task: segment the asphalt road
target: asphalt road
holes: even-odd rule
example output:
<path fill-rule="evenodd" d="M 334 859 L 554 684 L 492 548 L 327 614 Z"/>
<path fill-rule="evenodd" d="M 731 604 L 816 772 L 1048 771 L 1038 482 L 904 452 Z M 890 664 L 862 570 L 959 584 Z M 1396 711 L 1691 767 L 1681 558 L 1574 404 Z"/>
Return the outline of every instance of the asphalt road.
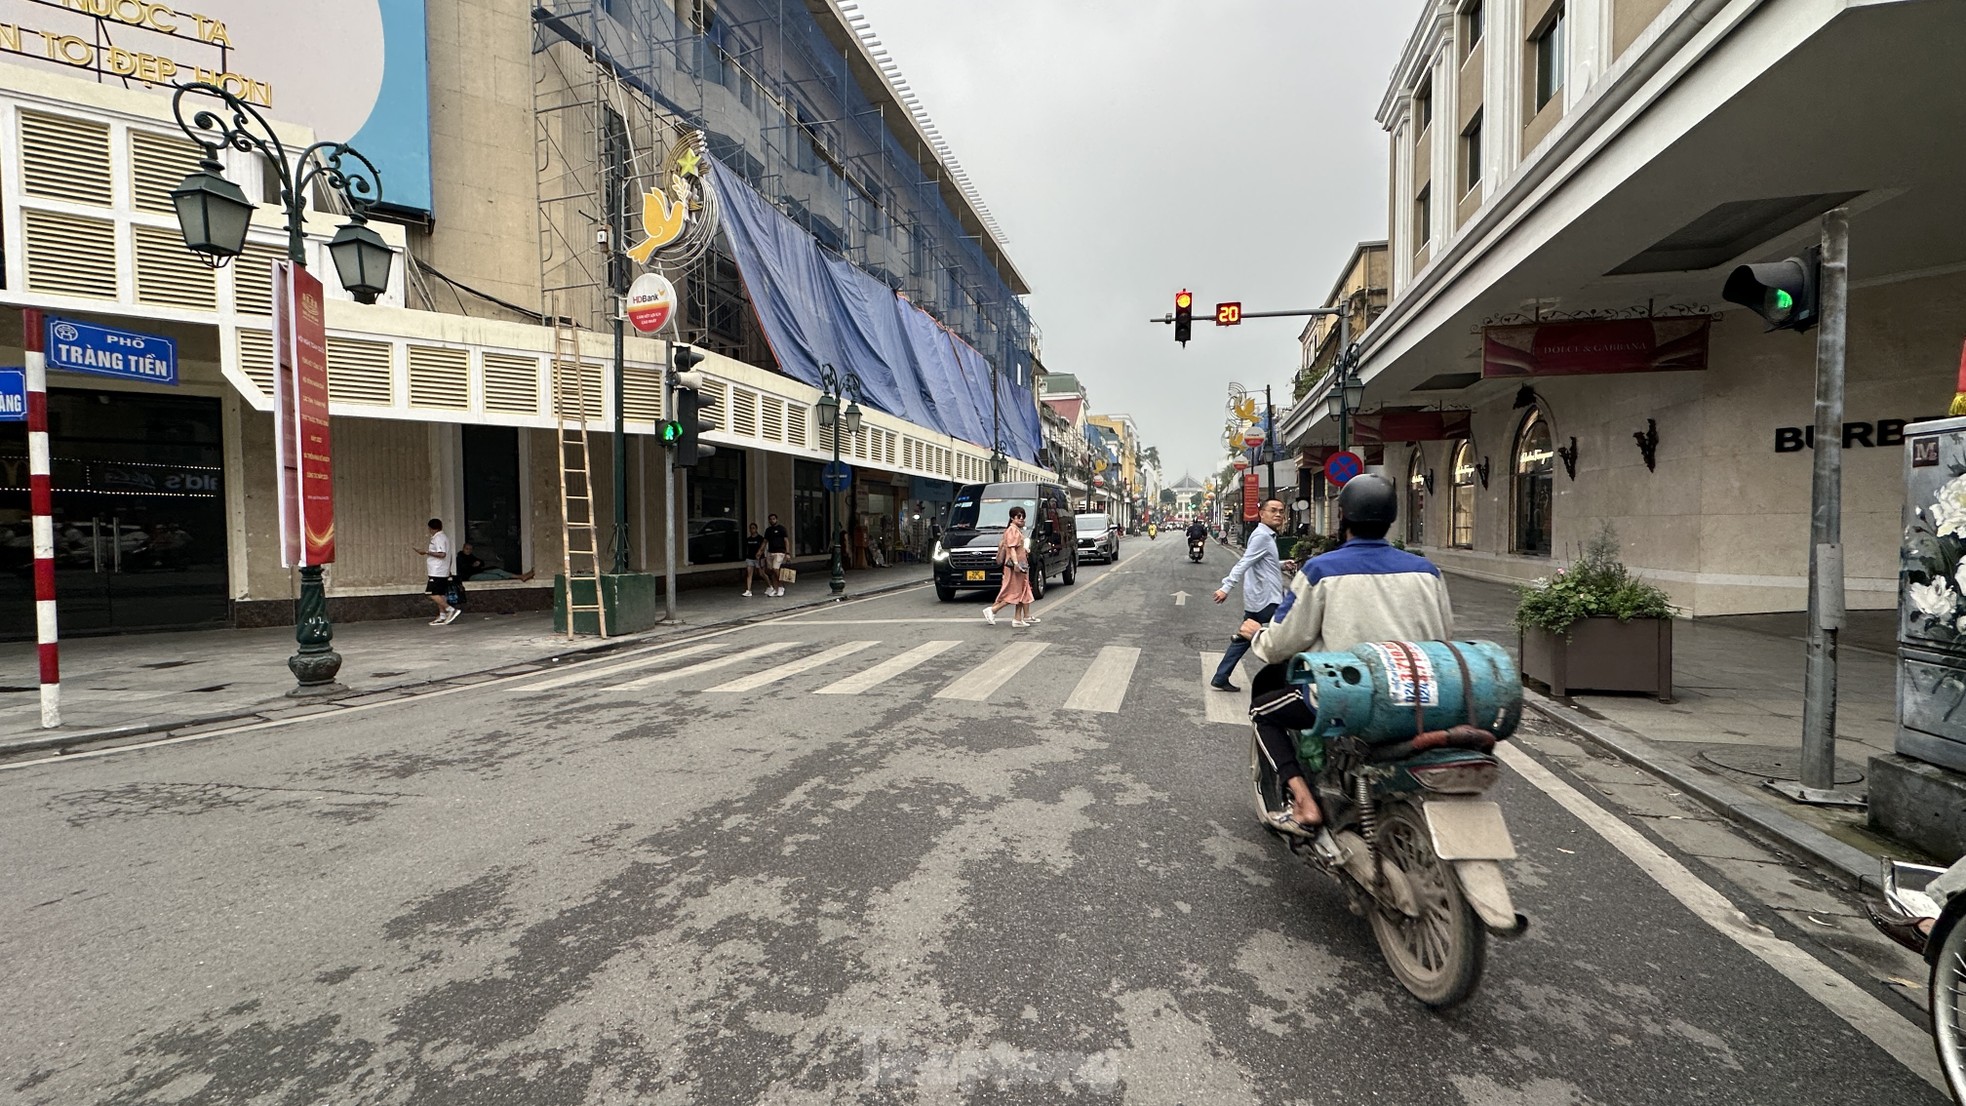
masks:
<path fill-rule="evenodd" d="M 1050 592 L 1032 629 L 983 626 L 980 598 L 942 604 L 925 588 L 599 658 L 567 670 L 109 755 L 0 765 L 0 932 L 0 1101 L 11 1103 L 982 1103 L 1289 1104 L 1936 1103 L 1929 1046 L 1915 1009 L 1877 984 L 1893 967 L 1849 934 L 1853 905 L 1728 829 L 1679 808 L 1547 731 L 1524 731 L 1499 792 L 1522 854 L 1508 872 L 1530 933 L 1494 947 L 1481 992 L 1459 1011 L 1434 1015 L 1405 996 L 1335 884 L 1291 861 L 1247 813 L 1247 731 L 1201 681 L 1237 617 L 1207 601 L 1229 555 L 1189 565 L 1180 543 L 1128 539 L 1122 561 Z"/>

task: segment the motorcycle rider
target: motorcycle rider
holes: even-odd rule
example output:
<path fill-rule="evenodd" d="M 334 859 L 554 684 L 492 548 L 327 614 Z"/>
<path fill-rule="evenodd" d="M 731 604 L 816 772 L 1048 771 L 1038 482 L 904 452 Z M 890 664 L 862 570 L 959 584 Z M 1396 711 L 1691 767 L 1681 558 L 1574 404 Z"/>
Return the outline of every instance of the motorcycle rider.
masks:
<path fill-rule="evenodd" d="M 1186 536 L 1191 549 L 1199 542 L 1205 550 L 1208 534 L 1208 528 L 1198 517 L 1187 527 Z"/>
<path fill-rule="evenodd" d="M 1437 567 L 1425 558 L 1393 547 L 1384 537 L 1397 517 L 1398 493 L 1392 482 L 1380 476 L 1365 473 L 1346 483 L 1338 499 L 1343 545 L 1304 564 L 1267 626 L 1255 619 L 1244 620 L 1238 634 L 1251 640 L 1250 652 L 1265 666 L 1253 681 L 1250 712 L 1267 759 L 1290 798 L 1290 811 L 1275 815 L 1277 827 L 1302 836 L 1312 835 L 1324 819 L 1299 762 L 1291 731 L 1315 725 L 1317 705 L 1309 700 L 1309 688 L 1284 683 L 1284 664 L 1296 653 L 1342 651 L 1364 642 L 1449 640 L 1453 624 L 1448 592 Z"/>

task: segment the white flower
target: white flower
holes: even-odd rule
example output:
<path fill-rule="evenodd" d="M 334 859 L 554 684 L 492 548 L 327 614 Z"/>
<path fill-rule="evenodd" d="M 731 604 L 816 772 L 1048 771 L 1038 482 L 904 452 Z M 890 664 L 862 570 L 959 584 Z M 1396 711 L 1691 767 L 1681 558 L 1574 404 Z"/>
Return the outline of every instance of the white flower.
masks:
<path fill-rule="evenodd" d="M 1941 579 L 1925 584 L 1912 583 L 1908 586 L 1907 593 L 1913 607 L 1925 616 L 1950 620 L 1956 612 L 1958 594 L 1946 580 Z"/>
<path fill-rule="evenodd" d="M 1962 561 L 1955 571 L 1953 579 L 1956 586 L 1962 593 L 1966 593 L 1966 561 Z"/>
<path fill-rule="evenodd" d="M 1941 487 L 1931 510 L 1935 533 L 1966 538 L 1966 475 L 1953 478 Z"/>

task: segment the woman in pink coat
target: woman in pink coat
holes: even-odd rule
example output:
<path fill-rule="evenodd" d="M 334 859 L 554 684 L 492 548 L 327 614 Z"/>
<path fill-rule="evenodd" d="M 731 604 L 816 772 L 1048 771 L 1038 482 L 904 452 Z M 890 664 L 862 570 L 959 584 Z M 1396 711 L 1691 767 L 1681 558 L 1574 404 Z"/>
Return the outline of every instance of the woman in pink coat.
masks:
<path fill-rule="evenodd" d="M 1003 578 L 998 596 L 984 614 L 985 622 L 996 625 L 996 611 L 1000 608 L 1014 605 L 1012 626 L 1022 628 L 1040 621 L 1029 613 L 1033 598 L 1029 578 L 1028 556 L 1024 546 L 1024 529 L 1026 513 L 1023 507 L 1014 507 L 1010 510 L 1008 523 L 997 549 L 997 560 L 1003 567 Z"/>

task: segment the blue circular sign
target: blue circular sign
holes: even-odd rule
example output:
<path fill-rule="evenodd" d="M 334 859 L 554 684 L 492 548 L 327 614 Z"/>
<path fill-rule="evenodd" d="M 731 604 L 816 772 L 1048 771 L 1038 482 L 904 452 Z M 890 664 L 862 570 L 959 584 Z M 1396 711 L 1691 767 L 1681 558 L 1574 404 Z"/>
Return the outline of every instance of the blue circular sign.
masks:
<path fill-rule="evenodd" d="M 1339 451 L 1328 458 L 1324 466 L 1324 474 L 1330 483 L 1340 486 L 1364 472 L 1364 461 L 1358 454 L 1350 451 Z"/>
<path fill-rule="evenodd" d="M 822 487 L 829 492 L 844 492 L 850 487 L 852 471 L 851 466 L 841 461 L 833 461 L 827 463 L 822 472 Z"/>

